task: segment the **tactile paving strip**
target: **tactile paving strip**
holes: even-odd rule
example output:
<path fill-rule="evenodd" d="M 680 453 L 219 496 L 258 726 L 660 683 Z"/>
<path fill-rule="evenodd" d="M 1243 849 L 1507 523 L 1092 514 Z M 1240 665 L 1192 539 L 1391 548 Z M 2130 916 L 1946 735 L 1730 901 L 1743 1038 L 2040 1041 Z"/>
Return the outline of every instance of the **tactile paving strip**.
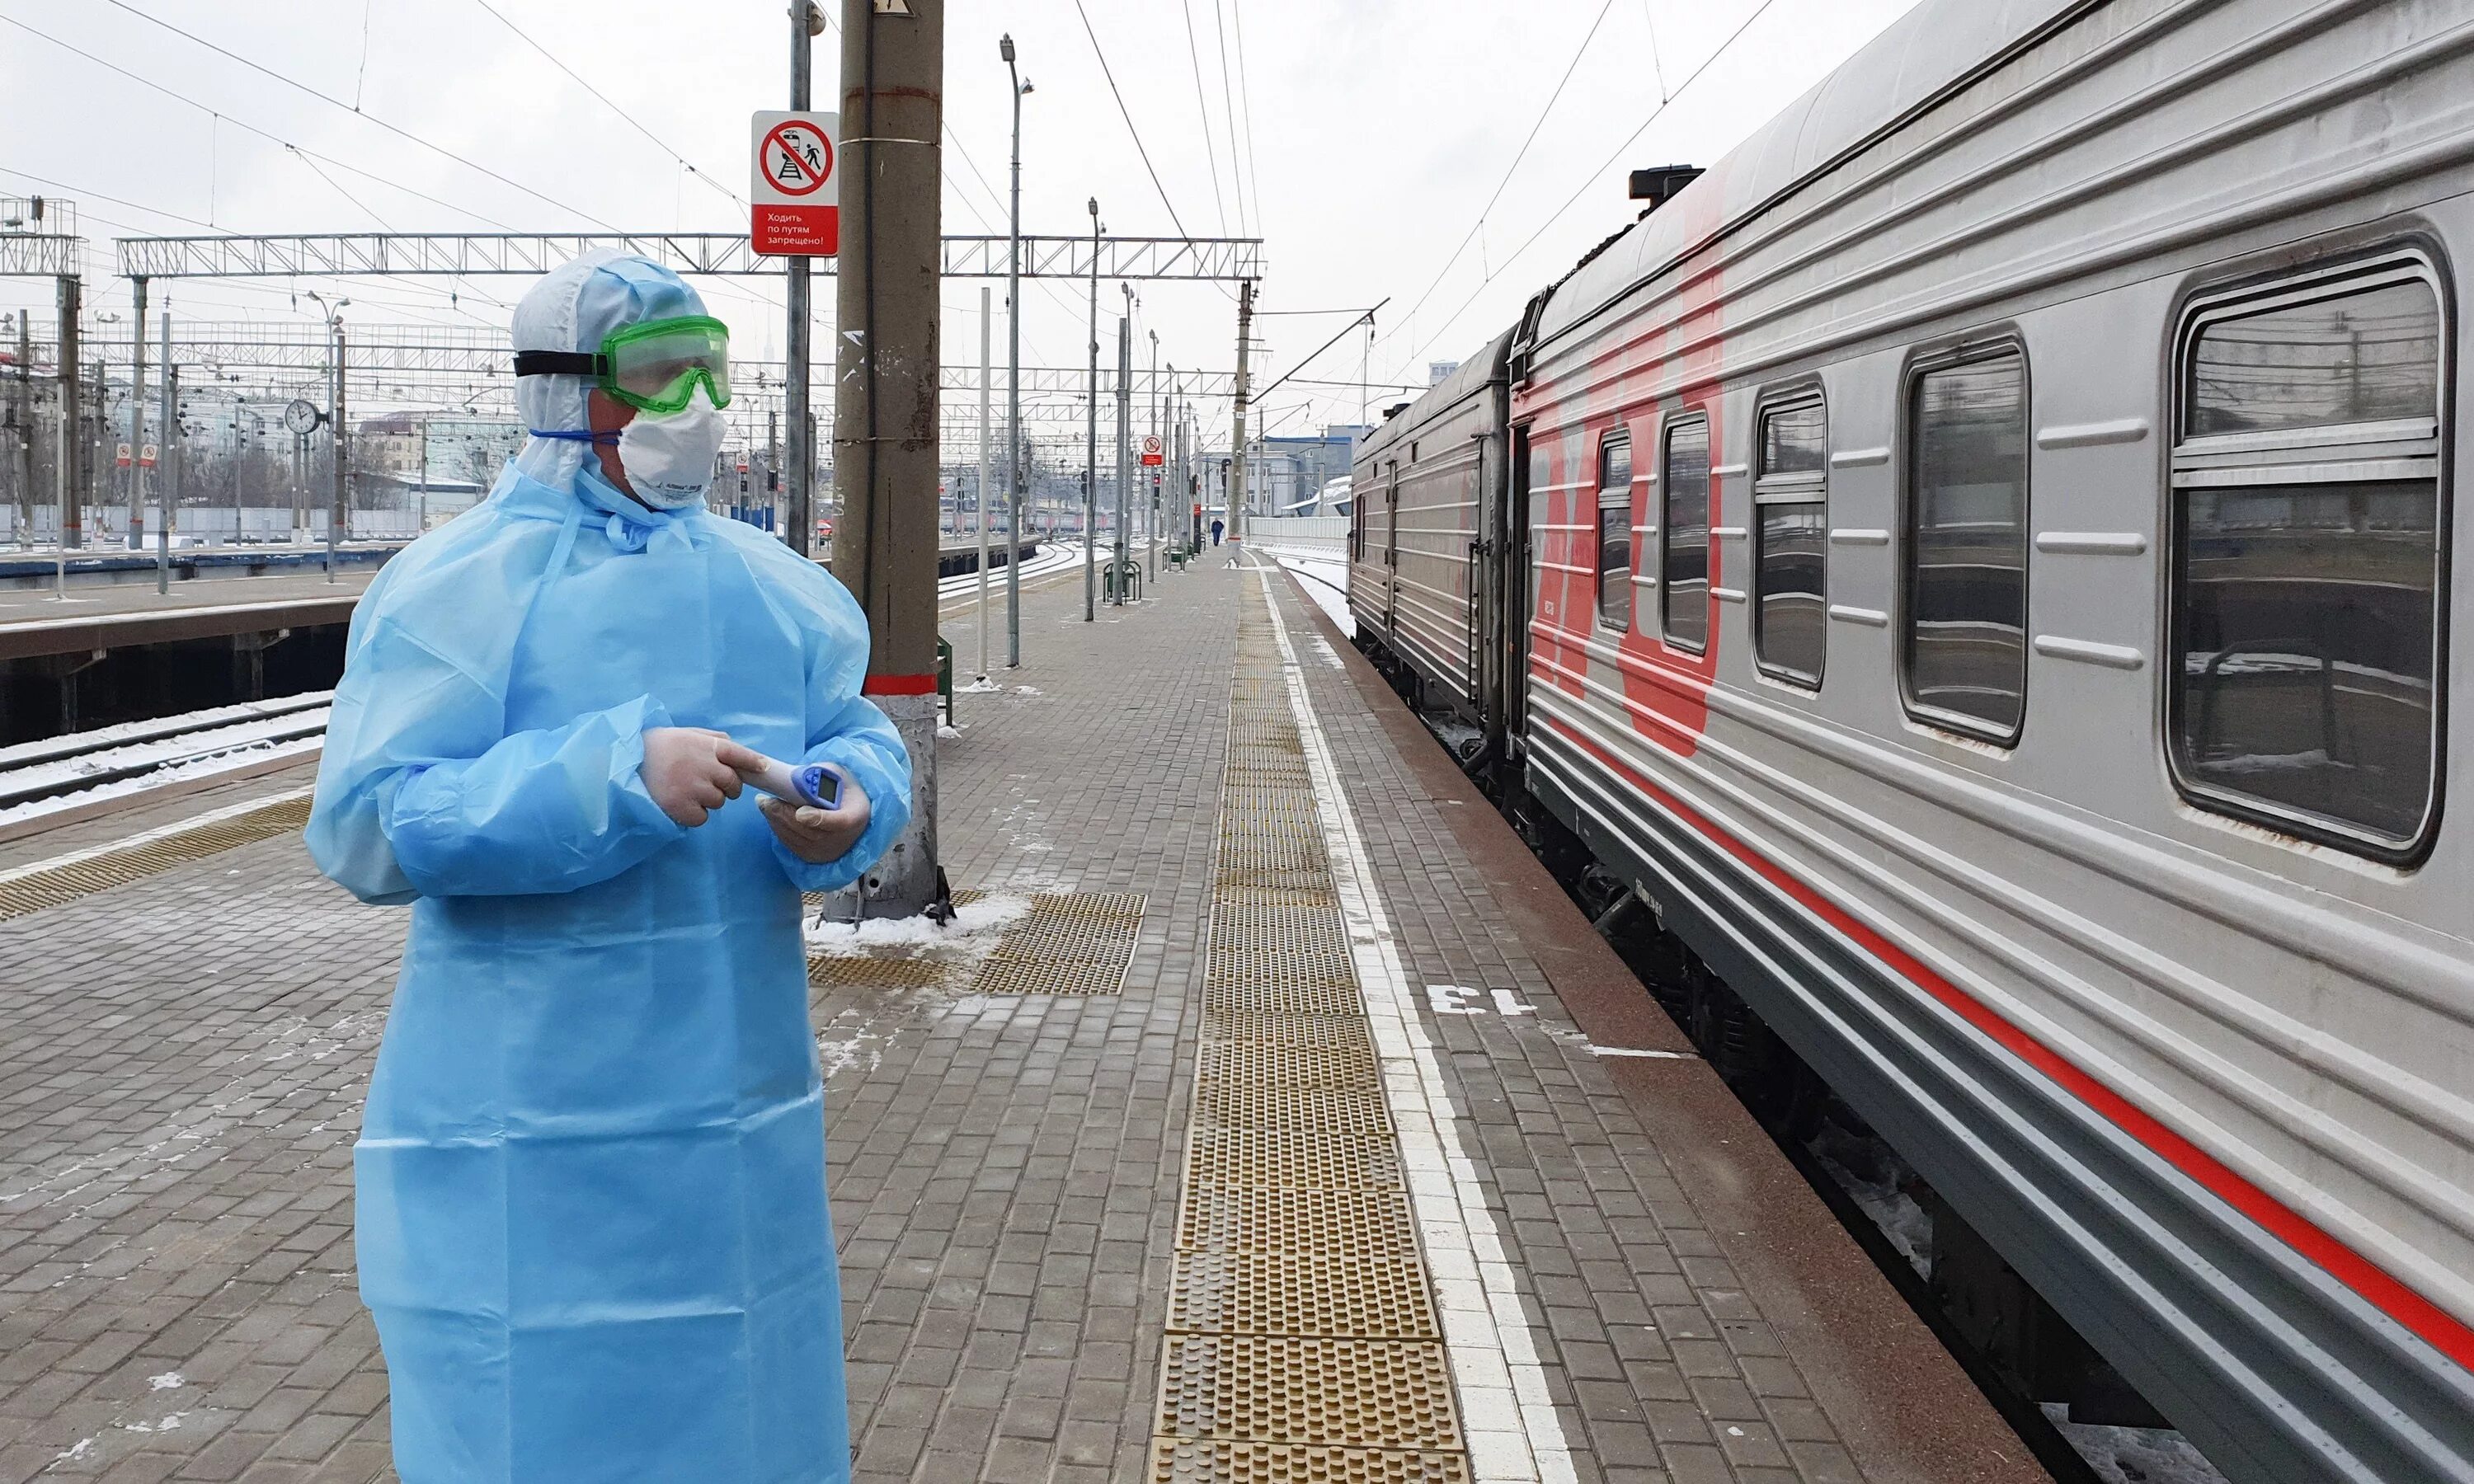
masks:
<path fill-rule="evenodd" d="M 40 862 L 0 874 L 0 921 L 71 902 L 93 893 L 126 885 L 234 848 L 302 828 L 307 822 L 312 798 L 303 790 L 186 828 L 178 828 L 139 839 L 132 844 L 77 852 L 51 862 Z"/>
<path fill-rule="evenodd" d="M 1467 1484 L 1450 1376 L 1389 1111 L 1297 724 L 1262 593 L 1254 592 L 1242 617 L 1219 826 L 1201 1025 L 1155 1438 L 1153 1480 L 1238 1484 Z"/>
<path fill-rule="evenodd" d="M 1421 1263 L 1416 1257 L 1316 1257 L 1261 1253 L 1236 1254 L 1178 1253 L 1174 1267 L 1168 1326 L 1172 1331 L 1263 1335 L 1317 1335 L 1375 1338 L 1440 1338 Z"/>
<path fill-rule="evenodd" d="M 1064 894 L 1033 896 L 1029 911 L 1007 927 L 995 949 L 982 961 L 970 988 L 974 993 L 1076 995 L 1120 993 L 1143 920 L 1146 899 L 1141 894 Z"/>
<path fill-rule="evenodd" d="M 1161 1440 L 1155 1444 L 1152 1484 L 1467 1484 L 1470 1477 L 1466 1456 L 1458 1451 L 1403 1451 L 1309 1446 Z"/>
<path fill-rule="evenodd" d="M 1275 1443 L 1314 1442 L 1347 1433 L 1379 1448 L 1449 1448 L 1458 1442 L 1447 1362 L 1440 1343 L 1236 1336 L 1181 1336 L 1170 1341 L 1164 1369 L 1163 1412 L 1182 1437 Z"/>
<path fill-rule="evenodd" d="M 1405 1193 L 1398 1190 L 1347 1190 L 1205 1187 L 1190 1193 L 1181 1214 L 1178 1248 L 1227 1254 L 1300 1252 L 1328 1247 L 1373 1258 L 1415 1257 L 1419 1253 L 1417 1231 Z"/>

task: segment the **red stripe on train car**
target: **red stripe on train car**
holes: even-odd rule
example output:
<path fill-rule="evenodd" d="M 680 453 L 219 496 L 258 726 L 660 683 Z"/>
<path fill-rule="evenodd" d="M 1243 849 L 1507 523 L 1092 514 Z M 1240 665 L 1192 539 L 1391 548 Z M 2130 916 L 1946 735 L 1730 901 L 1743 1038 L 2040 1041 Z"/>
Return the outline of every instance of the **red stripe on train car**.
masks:
<path fill-rule="evenodd" d="M 2474 1370 L 2474 1329 L 2300 1213 L 2292 1209 L 1831 902 L 1818 892 L 1691 808 L 1604 749 L 1558 721 L 1543 719 L 1548 726 L 1615 772 L 1826 922 L 2126 1132 L 2134 1138 L 2315 1263 L 2400 1325 L 2468 1370 Z"/>

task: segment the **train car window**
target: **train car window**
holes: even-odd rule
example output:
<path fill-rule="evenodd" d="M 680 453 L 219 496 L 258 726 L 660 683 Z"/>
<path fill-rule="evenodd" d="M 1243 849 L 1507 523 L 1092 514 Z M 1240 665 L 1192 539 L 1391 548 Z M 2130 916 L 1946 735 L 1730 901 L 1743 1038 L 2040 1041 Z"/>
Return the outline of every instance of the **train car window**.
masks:
<path fill-rule="evenodd" d="M 1618 630 L 1629 629 L 1632 615 L 1632 523 L 1631 453 L 1628 434 L 1608 437 L 1599 453 L 1597 490 L 1597 533 L 1598 613 L 1602 622 Z"/>
<path fill-rule="evenodd" d="M 1765 671 L 1798 684 L 1819 686 L 1826 645 L 1827 468 L 1826 409 L 1817 395 L 1765 408 L 1761 415 L 1758 467 L 1755 479 L 1755 645 L 1757 660 Z"/>
<path fill-rule="evenodd" d="M 1697 414 L 1670 423 L 1665 438 L 1661 473 L 1662 515 L 1661 582 L 1663 636 L 1672 644 L 1700 653 L 1707 645 L 1708 624 L 1710 437 L 1707 416 Z"/>
<path fill-rule="evenodd" d="M 1925 368 L 1910 384 L 1911 460 L 1906 515 L 1902 664 L 1906 703 L 1922 719 L 2005 744 L 2016 741 L 2024 723 L 2026 672 L 2027 408 L 2025 357 L 2016 347 L 2005 347 Z"/>
<path fill-rule="evenodd" d="M 2438 814 L 2444 508 L 2441 423 L 2446 347 L 2440 299 L 2427 264 L 2412 258 L 2339 271 L 2198 305 L 2185 322 L 2179 348 L 2181 401 L 2172 458 L 2169 749 L 2174 776 L 2194 802 L 2385 859 L 2408 860 L 2428 841 Z"/>

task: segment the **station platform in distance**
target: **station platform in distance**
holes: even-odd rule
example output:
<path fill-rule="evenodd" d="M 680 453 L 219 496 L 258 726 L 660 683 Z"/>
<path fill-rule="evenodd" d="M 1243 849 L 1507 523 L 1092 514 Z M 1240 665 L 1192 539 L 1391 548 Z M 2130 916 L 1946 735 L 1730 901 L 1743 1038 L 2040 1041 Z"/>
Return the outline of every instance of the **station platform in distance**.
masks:
<path fill-rule="evenodd" d="M 1022 667 L 958 697 L 959 731 L 939 742 L 941 853 L 963 906 L 956 926 L 823 924 L 810 934 L 813 1006 L 826 1085 L 831 1195 L 843 1272 L 855 1476 L 865 1481 L 1606 1481 L 1610 1484 L 2000 1484 L 2046 1477 L 2029 1452 L 1510 830 L 1291 577 L 1223 548 L 1085 626 L 1079 583 L 1055 572 L 1025 597 Z M 303 849 L 306 766 L 0 844 L 0 1479 L 366 1481 L 389 1476 L 384 1366 L 352 1273 L 351 1152 L 408 915 L 359 906 L 316 874 Z M 976 639 L 959 605 L 947 631 L 967 657 Z"/>

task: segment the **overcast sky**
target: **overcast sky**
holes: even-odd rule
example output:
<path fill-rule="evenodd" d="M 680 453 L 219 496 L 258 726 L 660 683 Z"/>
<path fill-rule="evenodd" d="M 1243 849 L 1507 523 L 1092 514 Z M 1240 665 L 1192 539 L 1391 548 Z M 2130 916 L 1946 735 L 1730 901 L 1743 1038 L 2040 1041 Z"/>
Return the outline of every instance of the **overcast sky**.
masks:
<path fill-rule="evenodd" d="M 1290 371 L 1361 309 L 1388 297 L 1370 354 L 1363 332 L 1346 338 L 1263 404 L 1276 433 L 1356 419 L 1359 391 L 1300 381 L 1423 383 L 1428 361 L 1460 359 L 1516 318 L 1528 295 L 1631 216 L 1623 171 L 1641 164 L 1709 163 L 1869 40 L 1913 0 L 953 0 L 947 18 L 945 232 L 1003 232 L 1009 122 L 998 33 L 1010 30 L 1034 92 L 1024 101 L 1024 230 L 1083 232 L 1093 195 L 1111 233 L 1263 236 L 1269 269 L 1258 299 L 1270 378 Z M 86 292 L 90 311 L 127 313 L 127 284 L 108 279 L 110 236 L 210 231 L 746 229 L 748 113 L 787 103 L 788 19 L 780 0 L 0 0 L 0 81 L 17 124 L 0 144 L 0 191 L 71 198 L 96 249 Z M 1138 285 L 1137 360 L 1157 331 L 1162 363 L 1223 371 L 1234 365 L 1234 291 L 1201 283 Z M 524 280 L 350 282 L 354 323 L 502 323 Z M 1056 281 L 1024 287 L 1025 364 L 1081 366 L 1088 285 Z M 743 354 L 778 354 L 783 336 L 779 280 L 699 280 Z M 315 311 L 289 282 L 169 285 L 182 316 L 291 319 Z M 944 352 L 949 364 L 976 361 L 978 282 L 945 284 Z M 51 307 L 49 283 L 0 279 L 0 307 Z M 837 31 L 817 43 L 818 101 L 830 105 L 838 60 Z M 1155 188 L 1094 49 L 1094 33 L 1167 199 Z M 1102 284 L 1103 343 L 1113 359 L 1119 287 Z"/>

